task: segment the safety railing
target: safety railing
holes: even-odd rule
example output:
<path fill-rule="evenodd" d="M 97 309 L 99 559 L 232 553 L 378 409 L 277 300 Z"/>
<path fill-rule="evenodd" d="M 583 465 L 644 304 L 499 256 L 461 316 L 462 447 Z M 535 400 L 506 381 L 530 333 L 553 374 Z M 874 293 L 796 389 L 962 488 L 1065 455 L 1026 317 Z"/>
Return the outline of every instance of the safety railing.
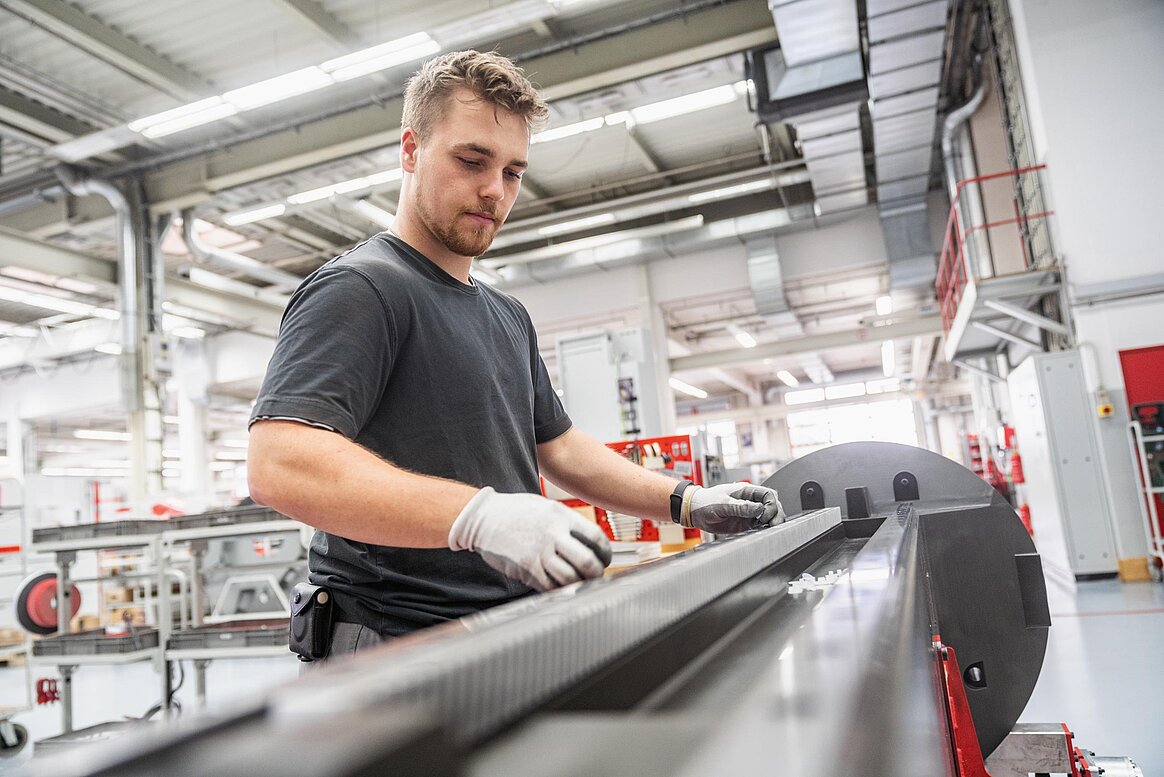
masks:
<path fill-rule="evenodd" d="M 1036 173 L 1046 168 L 1045 163 L 973 177 L 958 182 L 944 233 L 941 256 L 935 285 L 944 331 L 949 333 L 971 276 L 977 281 L 980 277 L 971 264 L 967 249 L 972 239 L 984 236 L 988 231 L 1009 225 L 1016 227 L 1024 269 L 1035 268 L 1035 259 L 1032 255 L 1030 224 L 1046 219 L 1055 212 L 1048 210 L 1024 215 L 1019 196 L 1019 187 L 1015 187 L 1012 199 L 1015 214 L 1014 218 L 1002 219 L 964 226 L 959 206 L 964 190 L 969 186 L 1006 178 L 1017 178 L 1028 173 Z M 980 239 L 976 244 L 979 250 L 990 252 L 988 241 Z"/>

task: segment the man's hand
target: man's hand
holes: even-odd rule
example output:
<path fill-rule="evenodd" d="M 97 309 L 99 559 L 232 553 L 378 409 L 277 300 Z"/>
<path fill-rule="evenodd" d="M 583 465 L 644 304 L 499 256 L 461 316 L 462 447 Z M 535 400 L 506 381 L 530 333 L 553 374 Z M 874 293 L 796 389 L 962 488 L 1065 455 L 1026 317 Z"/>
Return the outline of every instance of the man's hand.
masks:
<path fill-rule="evenodd" d="M 449 548 L 478 552 L 491 567 L 540 591 L 544 591 L 584 579 L 600 577 L 612 558 L 609 542 L 597 525 L 557 502 L 533 494 L 500 494 L 488 487 L 480 490 L 461 511 L 449 531 Z"/>
<path fill-rule="evenodd" d="M 746 483 L 733 483 L 706 488 L 690 485 L 683 494 L 683 507 L 680 524 L 715 533 L 735 533 L 766 526 L 781 522 L 785 515 L 775 490 Z"/>

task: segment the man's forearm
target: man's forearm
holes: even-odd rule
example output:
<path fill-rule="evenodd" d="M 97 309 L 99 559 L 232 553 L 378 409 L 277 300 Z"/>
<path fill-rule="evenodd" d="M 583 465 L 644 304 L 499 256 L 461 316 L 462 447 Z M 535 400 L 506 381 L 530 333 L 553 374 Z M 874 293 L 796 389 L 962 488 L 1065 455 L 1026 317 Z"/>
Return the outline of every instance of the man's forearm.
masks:
<path fill-rule="evenodd" d="M 469 485 L 416 474 L 397 467 L 338 434 L 290 421 L 261 421 L 252 426 L 247 474 L 254 499 L 306 524 L 357 541 L 400 547 L 430 548 L 447 547 L 450 527 L 462 509 L 478 490 Z"/>
<path fill-rule="evenodd" d="M 650 471 L 622 457 L 600 443 L 576 429 L 572 429 L 556 440 L 539 446 L 539 461 L 543 474 L 552 482 L 576 497 L 606 509 L 641 517 L 659 520 L 670 520 L 670 495 L 677 484 L 675 480 Z"/>

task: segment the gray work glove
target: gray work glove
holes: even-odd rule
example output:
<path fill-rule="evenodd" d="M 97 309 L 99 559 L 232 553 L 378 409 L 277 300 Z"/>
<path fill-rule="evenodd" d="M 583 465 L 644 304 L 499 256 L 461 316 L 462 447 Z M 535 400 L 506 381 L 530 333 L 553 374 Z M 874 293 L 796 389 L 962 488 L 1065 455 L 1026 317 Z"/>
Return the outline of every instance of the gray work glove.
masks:
<path fill-rule="evenodd" d="M 714 533 L 736 533 L 779 523 L 783 521 L 785 514 L 774 489 L 745 483 L 732 483 L 707 488 L 690 485 L 683 494 L 683 505 L 680 522 L 683 526 L 697 528 Z"/>
<path fill-rule="evenodd" d="M 544 591 L 584 579 L 600 577 L 612 558 L 610 543 L 597 525 L 557 502 L 532 494 L 502 494 L 487 486 L 478 492 L 463 509 L 449 531 L 449 546 L 453 551 L 467 550 L 479 553 L 490 566 L 506 575 L 540 591 Z"/>

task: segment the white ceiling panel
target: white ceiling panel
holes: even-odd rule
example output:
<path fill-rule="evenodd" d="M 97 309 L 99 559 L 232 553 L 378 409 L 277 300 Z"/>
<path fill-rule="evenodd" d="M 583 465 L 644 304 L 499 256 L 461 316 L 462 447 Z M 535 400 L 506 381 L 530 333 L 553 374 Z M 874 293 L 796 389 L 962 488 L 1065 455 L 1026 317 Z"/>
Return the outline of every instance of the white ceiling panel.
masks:
<path fill-rule="evenodd" d="M 923 147 L 906 150 L 896 153 L 877 154 L 875 161 L 876 172 L 878 181 L 886 181 L 928 173 L 931 163 L 933 151 L 928 147 Z"/>
<path fill-rule="evenodd" d="M 851 0 L 788 0 L 784 2 L 770 2 L 785 62 L 792 67 L 859 49 L 856 3 Z"/>
<path fill-rule="evenodd" d="M 918 0 L 866 0 L 866 12 L 868 17 L 886 14 L 906 8 L 917 4 Z"/>
<path fill-rule="evenodd" d="M 792 121 L 797 130 L 800 139 L 812 138 L 829 135 L 846 131 L 859 129 L 859 116 L 854 106 L 843 106 L 834 112 L 820 112 L 812 114 L 808 118 L 798 117 Z"/>
<path fill-rule="evenodd" d="M 878 200 L 884 203 L 924 194 L 928 188 L 928 175 L 909 179 L 880 184 L 878 188 Z"/>
<path fill-rule="evenodd" d="M 897 115 L 920 110 L 936 110 L 939 90 L 936 86 L 894 96 L 874 102 L 871 111 L 874 122 Z"/>
<path fill-rule="evenodd" d="M 875 43 L 928 29 L 945 28 L 947 12 L 947 0 L 933 0 L 935 1 L 908 7 L 898 11 L 879 15 L 870 15 L 867 22 L 869 41 Z"/>
<path fill-rule="evenodd" d="M 914 113 L 886 119 L 875 124 L 873 128 L 874 146 L 878 154 L 918 147 L 928 147 L 932 145 L 935 132 L 935 116 L 928 113 Z"/>
<path fill-rule="evenodd" d="M 877 74 L 906 67 L 942 57 L 942 49 L 945 37 L 944 29 L 876 45 L 870 47 L 869 60 L 870 73 Z"/>
<path fill-rule="evenodd" d="M 801 140 L 802 150 L 805 157 L 811 160 L 819 157 L 853 151 L 860 152 L 862 147 L 860 131 L 855 130 L 808 140 Z"/>
<path fill-rule="evenodd" d="M 870 76 L 869 81 L 870 94 L 875 100 L 882 99 L 898 94 L 932 86 L 938 83 L 940 78 L 941 60 L 937 59 L 906 68 Z"/>
<path fill-rule="evenodd" d="M 822 214 L 861 207 L 868 204 L 868 195 L 864 188 L 852 191 L 816 197 L 816 204 Z"/>

